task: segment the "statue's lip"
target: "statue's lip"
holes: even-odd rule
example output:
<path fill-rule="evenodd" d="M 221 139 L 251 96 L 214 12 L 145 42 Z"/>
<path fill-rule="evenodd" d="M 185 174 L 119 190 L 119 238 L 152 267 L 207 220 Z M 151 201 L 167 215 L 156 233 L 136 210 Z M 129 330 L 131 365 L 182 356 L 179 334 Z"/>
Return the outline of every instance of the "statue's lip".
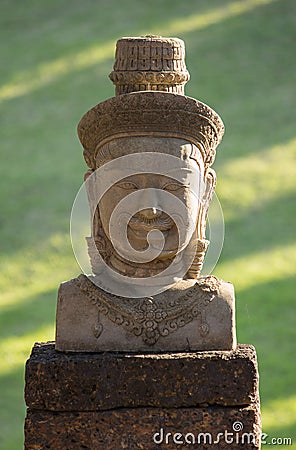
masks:
<path fill-rule="evenodd" d="M 147 235 L 147 233 L 154 230 L 158 230 L 163 232 L 169 230 L 173 227 L 174 223 L 169 224 L 165 225 L 159 224 L 152 224 L 146 223 L 132 222 L 130 221 L 128 226 L 135 232 L 138 233 L 142 233 L 146 235 Z"/>
<path fill-rule="evenodd" d="M 163 232 L 171 229 L 174 225 L 174 221 L 167 215 L 163 215 L 154 219 L 148 219 L 141 217 L 135 216 L 130 219 L 128 225 L 133 231 L 145 233 L 145 236 L 149 232 L 153 230 L 158 230 Z"/>
<path fill-rule="evenodd" d="M 133 234 L 136 239 L 144 240 L 147 241 L 147 235 L 149 231 L 158 230 L 162 232 L 164 238 L 165 240 L 169 231 L 170 230 L 160 230 L 157 228 L 155 228 L 155 227 L 148 230 L 139 229 L 135 229 L 131 227 L 129 227 Z"/>

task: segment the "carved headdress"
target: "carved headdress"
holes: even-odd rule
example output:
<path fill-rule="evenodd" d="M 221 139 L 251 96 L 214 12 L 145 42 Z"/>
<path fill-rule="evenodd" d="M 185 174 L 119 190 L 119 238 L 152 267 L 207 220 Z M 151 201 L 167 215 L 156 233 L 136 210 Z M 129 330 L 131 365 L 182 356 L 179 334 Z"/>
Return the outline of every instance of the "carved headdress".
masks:
<path fill-rule="evenodd" d="M 215 157 L 215 150 L 222 138 L 224 131 L 224 126 L 220 117 L 207 105 L 199 101 L 184 95 L 184 85 L 189 80 L 189 75 L 185 65 L 185 54 L 184 43 L 180 39 L 164 38 L 156 36 L 148 36 L 137 38 L 122 38 L 117 43 L 114 71 L 109 76 L 116 86 L 116 97 L 107 100 L 95 106 L 84 115 L 78 126 L 78 132 L 79 138 L 84 148 L 84 155 L 86 162 L 90 168 L 95 168 L 95 159 L 100 147 L 111 140 L 121 137 L 150 135 L 182 138 L 191 142 L 199 148 L 206 166 L 212 165 Z"/>

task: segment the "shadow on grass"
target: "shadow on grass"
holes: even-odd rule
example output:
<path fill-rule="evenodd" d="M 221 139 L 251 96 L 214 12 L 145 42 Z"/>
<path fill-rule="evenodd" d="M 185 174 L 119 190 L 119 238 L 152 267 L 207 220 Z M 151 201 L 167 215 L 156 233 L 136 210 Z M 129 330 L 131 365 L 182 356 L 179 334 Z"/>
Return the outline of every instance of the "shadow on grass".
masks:
<path fill-rule="evenodd" d="M 271 145 L 287 142 L 294 132 L 294 110 L 292 73 L 293 47 L 285 44 L 292 35 L 291 30 L 295 1 L 288 0 L 284 3 L 275 0 L 268 4 L 258 6 L 244 14 L 228 18 L 195 31 L 179 33 L 186 40 L 188 65 L 193 80 L 188 86 L 188 94 L 212 104 L 229 126 L 225 140 L 218 152 L 217 168 L 236 156 L 260 151 Z M 113 57 L 54 79 L 48 78 L 48 85 L 8 102 L 4 117 L 3 131 L 8 140 L 3 167 L 8 180 L 4 199 L 13 198 L 11 202 L 5 201 L 3 211 L 4 249 L 7 254 L 12 254 L 17 250 L 34 245 L 36 238 L 40 241 L 57 232 L 67 233 L 70 210 L 85 169 L 75 129 L 78 120 L 89 107 L 113 94 L 113 86 L 106 76 L 112 69 Z M 103 29 L 98 24 L 96 15 L 88 13 L 101 8 L 88 1 L 83 9 L 78 2 L 74 2 L 69 15 L 59 15 L 56 23 L 50 15 L 60 7 L 57 2 L 50 6 L 48 14 L 39 10 L 41 31 L 45 19 L 53 22 L 51 26 L 62 29 L 67 38 L 64 46 L 52 48 L 56 53 L 70 56 L 75 53 L 75 42 L 79 51 L 99 42 L 103 45 L 109 39 L 135 33 L 135 22 L 137 34 L 144 26 L 164 28 L 175 19 L 179 22 L 221 7 L 221 1 L 212 1 L 210 9 L 208 2 L 202 1 L 196 7 L 178 2 L 169 2 L 164 21 L 148 4 L 138 5 L 131 1 L 135 8 L 115 8 L 112 0 L 104 12 L 107 18 L 113 16 L 111 28 L 108 21 L 102 20 Z M 19 232 L 19 219 L 22 214 L 22 233 Z M 14 152 L 19 147 L 17 168 Z M 83 16 L 88 16 L 88 27 L 83 22 Z M 133 22 L 132 17 L 138 15 L 140 20 Z M 40 57 L 46 55 L 41 46 Z M 225 0 L 222 6 L 233 3 Z M 44 45 L 48 44 L 46 37 Z"/>
<path fill-rule="evenodd" d="M 0 311 L 1 337 L 4 354 L 2 357 L 3 372 L 0 371 L 0 395 L 1 399 L 0 422 L 0 447 L 6 450 L 14 450 L 23 448 L 23 427 L 25 415 L 24 392 L 24 379 L 25 363 L 36 340 L 34 337 L 35 330 L 41 329 L 53 324 L 55 319 L 56 299 L 56 290 L 50 290 L 36 295 L 29 295 L 20 302 L 5 308 Z M 32 342 L 28 339 L 28 335 L 32 337 Z M 4 342 L 8 339 L 7 346 Z"/>
<path fill-rule="evenodd" d="M 294 303 L 295 281 L 294 277 L 288 277 L 283 279 L 257 285 L 247 289 L 241 290 L 236 294 L 237 324 L 238 338 L 239 342 L 252 343 L 256 347 L 258 355 L 260 378 L 260 388 L 263 406 L 265 402 L 269 402 L 276 399 L 285 398 L 295 395 L 294 385 L 296 368 L 295 351 L 296 334 L 295 329 L 296 312 Z"/>
<path fill-rule="evenodd" d="M 34 296 L 30 295 L 20 302 L 0 310 L 0 317 L 1 329 L 0 333 L 1 339 L 12 337 L 21 339 L 21 337 L 32 332 L 37 329 L 48 325 L 54 323 L 55 319 L 57 288 L 46 292 L 40 293 Z"/>
<path fill-rule="evenodd" d="M 224 261 L 229 261 L 236 258 L 245 256 L 250 254 L 272 249 L 273 246 L 285 246 L 295 241 L 295 222 L 291 216 L 291 212 L 296 206 L 296 196 L 292 193 L 288 195 L 269 200 L 263 202 L 263 204 L 259 201 L 254 203 L 253 207 L 243 210 L 238 219 L 230 220 L 225 222 L 225 239 L 222 254 L 220 259 Z"/>
<path fill-rule="evenodd" d="M 15 450 L 23 447 L 23 427 L 25 415 L 24 392 L 24 380 L 25 362 L 29 355 L 36 339 L 32 336 L 32 342 L 28 339 L 28 335 L 34 336 L 34 331 L 40 329 L 54 323 L 55 318 L 56 290 L 50 290 L 36 295 L 29 295 L 20 302 L 0 310 L 1 338 L 5 355 L 2 355 L 3 371 L 0 375 L 1 408 L 0 413 L 0 447 L 6 450 Z M 5 343 L 6 338 L 8 340 L 7 347 Z"/>
<path fill-rule="evenodd" d="M 41 6 L 36 1 L 33 7 L 29 8 L 20 4 L 17 9 L 8 3 L 3 9 L 1 16 L 1 30 L 3 34 L 3 39 L 12 32 L 13 38 L 11 42 L 19 53 L 15 59 L 3 67 L 3 80 L 9 81 L 11 77 L 15 78 L 17 69 L 22 70 L 27 67 L 32 67 L 32 60 L 38 58 L 37 63 L 46 63 L 67 54 L 70 58 L 92 45 L 103 45 L 108 41 L 114 41 L 122 36 L 133 36 L 151 33 L 162 34 L 164 27 L 174 28 L 170 24 L 175 22 L 179 23 L 188 20 L 194 13 L 202 16 L 233 3 L 233 0 L 212 0 L 210 6 L 208 0 L 199 0 L 198 5 L 194 5 L 189 2 L 181 2 L 177 0 L 166 0 L 161 4 L 156 0 L 148 2 L 138 2 L 134 0 L 126 0 L 124 4 L 119 4 L 117 0 L 110 0 L 104 3 L 85 0 L 82 5 L 79 0 L 72 0 L 70 9 L 57 0 L 53 0 L 49 3 Z M 9 52 L 9 46 L 2 46 L 3 57 Z M 43 51 L 45 46 L 48 51 Z M 14 31 L 15 26 L 18 33 Z"/>
<path fill-rule="evenodd" d="M 293 448 L 287 441 L 283 441 L 282 438 L 290 438 L 293 445 L 296 439 L 295 428 L 295 422 L 291 424 L 286 426 L 277 425 L 279 426 L 273 428 L 267 426 L 265 427 L 263 422 L 263 433 L 267 433 L 267 436 L 263 436 L 263 440 L 262 445 L 272 445 L 272 449 L 289 449 Z M 273 441 L 272 439 L 277 439 L 277 441 Z M 275 442 L 277 442 L 277 447 L 275 443 Z M 287 444 L 284 446 L 284 442 Z"/>
<path fill-rule="evenodd" d="M 293 43 L 296 39 L 294 20 L 296 5 L 293 0 L 283 2 L 275 1 L 252 10 L 238 17 L 234 17 L 205 29 L 184 34 L 187 48 L 187 61 L 191 76 L 187 91 L 188 95 L 199 98 L 212 106 L 221 115 L 226 127 L 225 137 L 218 150 L 216 168 L 220 164 L 227 164 L 228 160 L 245 154 L 258 153 L 262 150 L 289 140 L 295 135 L 295 111 L 293 98 L 295 65 Z"/>
<path fill-rule="evenodd" d="M 295 426 L 295 417 L 293 417 L 295 393 L 295 375 L 296 369 L 295 350 L 296 337 L 295 326 L 296 317 L 295 304 L 295 277 L 288 277 L 280 280 L 259 284 L 247 289 L 239 290 L 236 295 L 237 325 L 238 341 L 242 343 L 250 343 L 254 345 L 257 352 L 259 369 L 261 406 L 263 413 L 263 432 L 269 434 L 265 442 L 270 443 L 272 437 L 291 437 L 294 443 L 296 441 Z M 277 448 L 287 448 L 282 446 Z"/>
<path fill-rule="evenodd" d="M 0 448 L 4 450 L 15 450 L 23 448 L 23 430 L 25 415 L 24 388 L 24 368 L 22 366 L 3 375 L 0 374 L 1 398 L 0 421 Z"/>
<path fill-rule="evenodd" d="M 188 87 L 188 94 L 206 101 L 219 111 L 230 132 L 226 134 L 225 146 L 229 149 L 222 152 L 224 162 L 233 157 L 251 152 L 255 152 L 288 139 L 294 131 L 294 122 L 292 118 L 294 107 L 292 92 L 294 87 L 293 75 L 293 46 L 286 43 L 292 42 L 294 1 L 290 0 L 284 3 L 274 0 L 267 4 L 257 6 L 241 15 L 226 17 L 222 20 L 193 31 L 178 33 L 178 24 L 206 11 L 214 11 L 216 6 L 222 6 L 217 2 L 209 9 L 206 2 L 202 2 L 195 8 L 170 2 L 166 12 L 166 21 L 159 21 L 146 5 L 139 10 L 132 8 L 127 15 L 139 14 L 141 19 L 136 22 L 140 35 L 145 22 L 148 28 L 152 26 L 164 30 L 174 18 L 178 19 L 175 25 L 176 33 L 186 40 L 188 65 L 194 79 Z M 76 113 L 78 121 L 84 109 L 84 105 L 92 105 L 112 95 L 113 89 L 106 76 L 112 69 L 113 55 L 111 59 L 90 63 L 89 67 L 55 78 L 40 90 L 46 95 L 58 101 L 57 96 L 62 95 L 63 101 L 55 111 L 59 115 L 68 103 L 69 99 L 75 97 L 80 99 L 80 113 L 77 102 L 74 109 L 68 107 L 68 117 L 63 115 L 63 125 Z M 105 12 L 107 16 L 113 12 L 112 27 L 107 27 L 103 46 L 112 28 L 114 40 L 121 35 L 113 28 L 117 26 L 120 33 L 135 35 L 134 23 L 129 20 L 121 31 L 126 11 L 114 7 L 114 12 L 108 7 Z M 102 39 L 102 29 L 96 25 L 95 29 L 89 28 L 88 42 L 93 46 Z M 79 5 L 74 4 L 73 11 L 81 9 Z M 119 12 L 122 20 L 117 22 L 116 18 Z M 100 76 L 98 79 L 96 65 L 99 67 Z M 40 96 L 30 92 L 34 99 Z M 174 33 L 174 26 L 169 26 L 170 31 Z M 236 2 L 223 2 L 225 6 Z M 42 102 L 42 108 L 47 108 L 46 103 Z M 69 56 L 76 51 L 72 48 Z M 72 30 L 75 43 L 75 30 Z M 100 39 L 96 37 L 96 32 L 100 35 Z M 282 124 L 279 127 L 270 124 Z M 106 20 L 102 25 L 106 28 Z M 67 21 L 63 26 L 67 29 Z"/>

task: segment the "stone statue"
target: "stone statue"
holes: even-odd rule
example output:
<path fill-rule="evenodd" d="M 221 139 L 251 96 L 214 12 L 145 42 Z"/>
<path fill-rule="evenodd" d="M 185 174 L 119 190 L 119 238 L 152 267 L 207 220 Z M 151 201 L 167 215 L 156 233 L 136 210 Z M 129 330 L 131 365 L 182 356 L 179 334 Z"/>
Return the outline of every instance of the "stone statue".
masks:
<path fill-rule="evenodd" d="M 236 345 L 233 285 L 212 275 L 202 276 L 201 272 L 206 251 L 212 251 L 206 235 L 208 209 L 214 192 L 216 177 L 211 167 L 224 130 L 220 117 L 208 106 L 184 95 L 184 86 L 189 77 L 185 64 L 184 43 L 178 39 L 145 36 L 137 38 L 123 38 L 118 41 L 114 69 L 110 76 L 116 87 L 116 96 L 98 104 L 85 114 L 78 125 L 78 132 L 88 169 L 72 209 L 71 230 L 73 249 L 83 273 L 76 278 L 61 284 L 58 295 L 55 348 L 52 342 L 36 344 L 26 365 L 26 403 L 28 407 L 25 429 L 25 449 L 48 448 L 87 448 L 91 449 L 150 448 L 165 441 L 171 450 L 178 444 L 201 444 L 201 448 L 221 448 L 233 441 L 235 448 L 260 449 L 261 429 L 258 374 L 255 348 L 248 345 Z"/>
<path fill-rule="evenodd" d="M 56 349 L 64 351 L 145 351 L 230 350 L 236 347 L 233 286 L 213 276 L 201 277 L 200 273 L 208 243 L 205 233 L 208 209 L 215 188 L 216 176 L 211 166 L 214 161 L 216 149 L 224 134 L 224 126 L 219 116 L 208 106 L 184 95 L 184 86 L 189 77 L 185 64 L 184 43 L 178 39 L 145 36 L 138 38 L 124 38 L 118 41 L 114 70 L 109 76 L 116 86 L 116 96 L 97 105 L 85 114 L 78 125 L 78 135 L 84 149 L 84 156 L 89 169 L 84 176 L 91 214 L 91 236 L 87 238 L 89 255 L 93 274 L 81 275 L 76 279 L 62 284 L 59 291 L 57 318 Z"/>

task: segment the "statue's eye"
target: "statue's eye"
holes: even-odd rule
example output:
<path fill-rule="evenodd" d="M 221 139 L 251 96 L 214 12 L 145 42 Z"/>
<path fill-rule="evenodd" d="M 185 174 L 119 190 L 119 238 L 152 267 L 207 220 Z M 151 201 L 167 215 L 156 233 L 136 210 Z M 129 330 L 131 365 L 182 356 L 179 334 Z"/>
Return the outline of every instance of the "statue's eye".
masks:
<path fill-rule="evenodd" d="M 165 185 L 164 184 L 163 189 L 170 192 L 175 192 L 180 190 L 183 189 L 187 188 L 188 186 L 177 183 L 169 183 Z"/>
<path fill-rule="evenodd" d="M 128 190 L 134 190 L 138 189 L 138 187 L 135 183 L 127 181 L 126 182 L 122 182 L 117 184 L 117 186 L 123 189 Z"/>

